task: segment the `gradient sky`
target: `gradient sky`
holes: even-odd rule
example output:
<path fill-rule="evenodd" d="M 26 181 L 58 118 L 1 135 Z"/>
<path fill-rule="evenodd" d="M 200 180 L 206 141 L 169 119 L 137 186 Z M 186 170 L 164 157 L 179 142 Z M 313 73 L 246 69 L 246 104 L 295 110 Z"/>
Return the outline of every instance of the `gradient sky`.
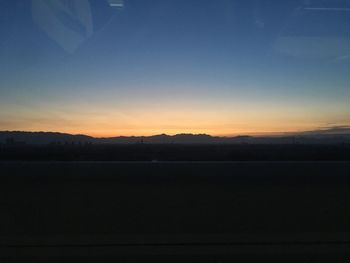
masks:
<path fill-rule="evenodd" d="M 320 127 L 350 124 L 350 8 L 350 1 L 228 0 L 135 0 L 113 1 L 124 6 L 112 9 L 106 1 L 68 0 L 0 0 L 0 130 L 51 131 L 86 134 L 96 136 L 141 135 L 188 133 L 204 133 L 216 135 L 258 134 L 313 130 Z"/>

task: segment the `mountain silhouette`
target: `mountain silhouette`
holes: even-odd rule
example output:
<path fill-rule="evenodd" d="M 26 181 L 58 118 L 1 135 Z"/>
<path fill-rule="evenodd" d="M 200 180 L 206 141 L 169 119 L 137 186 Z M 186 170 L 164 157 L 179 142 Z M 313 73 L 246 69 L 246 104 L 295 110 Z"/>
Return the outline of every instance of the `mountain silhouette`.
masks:
<path fill-rule="evenodd" d="M 163 134 L 151 136 L 123 136 L 103 138 L 97 138 L 81 134 L 75 135 L 65 133 L 51 132 L 35 132 L 13 131 L 0 131 L 0 144 L 31 144 L 36 145 L 59 144 L 85 144 L 89 143 L 100 144 L 243 144 L 249 143 L 254 144 L 280 144 L 303 143 L 350 143 L 350 132 L 345 134 L 343 128 L 341 133 L 336 133 L 334 128 L 331 133 L 324 130 L 306 132 L 276 136 L 266 136 L 262 137 L 244 136 L 226 137 L 212 136 L 205 134 L 181 134 L 171 135 Z"/>
<path fill-rule="evenodd" d="M 64 133 L 52 132 L 34 132 L 12 131 L 0 131 L 0 143 L 14 143 L 21 144 L 19 143 L 32 144 L 40 144 L 63 143 L 84 143 L 93 142 L 95 139 L 92 137 L 84 135 L 73 135 Z"/>

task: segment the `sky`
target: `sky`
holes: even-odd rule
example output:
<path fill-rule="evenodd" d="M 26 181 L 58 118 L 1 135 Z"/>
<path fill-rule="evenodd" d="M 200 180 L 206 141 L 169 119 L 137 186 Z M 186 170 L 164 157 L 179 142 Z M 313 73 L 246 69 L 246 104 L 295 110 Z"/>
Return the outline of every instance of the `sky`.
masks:
<path fill-rule="evenodd" d="M 85 0 L 0 0 L 0 130 L 51 131 L 90 135 L 98 137 L 125 135 L 143 135 L 189 133 L 203 133 L 221 136 L 267 134 L 316 130 L 322 127 L 350 125 L 350 1 L 344 0 L 331 1 L 261 0 L 112 0 L 89 1 Z"/>

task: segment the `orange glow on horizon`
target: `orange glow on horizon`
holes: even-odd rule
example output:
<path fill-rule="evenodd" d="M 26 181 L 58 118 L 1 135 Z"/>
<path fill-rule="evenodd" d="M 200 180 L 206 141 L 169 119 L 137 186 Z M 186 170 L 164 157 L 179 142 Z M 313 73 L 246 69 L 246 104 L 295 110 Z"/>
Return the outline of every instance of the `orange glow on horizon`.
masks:
<path fill-rule="evenodd" d="M 294 133 L 307 131 L 314 130 L 319 128 L 319 126 L 313 127 L 301 129 L 293 128 L 281 130 L 276 128 L 274 131 L 273 129 L 267 130 L 241 130 L 237 129 L 234 131 L 230 131 L 230 129 L 224 130 L 216 130 L 210 129 L 206 130 L 196 129 L 190 129 L 182 130 L 184 129 L 160 130 L 156 130 L 148 129 L 144 130 L 140 129 L 136 130 L 125 130 L 121 132 L 107 131 L 94 131 L 74 130 L 67 128 L 48 129 L 13 129 L 17 131 L 40 132 L 53 132 L 66 133 L 76 135 L 85 135 L 97 138 L 117 137 L 122 136 L 130 137 L 133 136 L 151 136 L 163 134 L 169 135 L 171 136 L 179 134 L 192 134 L 196 135 L 201 134 L 205 134 L 213 136 L 225 137 L 244 136 L 276 136 L 285 134 L 290 133 Z"/>
<path fill-rule="evenodd" d="M 186 103 L 181 105 L 140 105 L 117 108 L 116 106 L 102 105 L 97 105 L 93 108 L 89 105 L 80 104 L 68 105 L 66 107 L 50 105 L 46 107 L 35 109 L 17 109 L 8 113 L 0 111 L 0 130 L 35 131 L 47 131 L 74 134 L 83 134 L 95 137 L 140 136 L 149 136 L 161 134 L 175 135 L 185 133 L 190 134 L 206 134 L 214 136 L 261 135 L 276 135 L 286 133 L 308 131 L 318 129 L 325 126 L 329 123 L 350 123 L 347 111 L 340 115 L 337 111 L 333 112 L 326 108 L 320 108 L 294 107 L 286 105 L 245 105 L 234 104 L 230 105 L 211 104 L 199 105 Z"/>

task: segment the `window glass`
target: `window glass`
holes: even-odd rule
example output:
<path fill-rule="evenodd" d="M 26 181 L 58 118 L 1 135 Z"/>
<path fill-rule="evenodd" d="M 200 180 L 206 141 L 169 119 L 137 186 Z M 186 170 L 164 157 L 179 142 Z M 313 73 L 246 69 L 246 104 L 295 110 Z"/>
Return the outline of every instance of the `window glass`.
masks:
<path fill-rule="evenodd" d="M 344 0 L 98 0 L 0 0 L 0 131 L 58 132 L 72 134 L 82 134 L 95 137 L 171 135 L 182 134 L 205 134 L 213 136 L 276 136 L 294 134 L 348 134 L 350 130 L 350 0 Z"/>

